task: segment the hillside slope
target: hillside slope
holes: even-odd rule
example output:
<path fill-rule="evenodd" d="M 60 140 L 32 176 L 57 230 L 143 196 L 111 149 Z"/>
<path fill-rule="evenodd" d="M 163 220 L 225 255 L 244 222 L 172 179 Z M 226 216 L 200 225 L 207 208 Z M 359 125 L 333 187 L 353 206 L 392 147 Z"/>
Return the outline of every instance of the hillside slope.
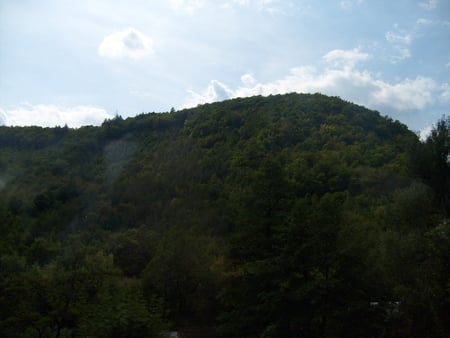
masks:
<path fill-rule="evenodd" d="M 414 163 L 423 147 L 407 127 L 368 109 L 337 98 L 316 94 L 292 94 L 235 99 L 170 113 L 146 114 L 124 120 L 120 117 L 104 122 L 101 127 L 65 128 L 0 128 L 0 181 L 1 267 L 0 328 L 5 336 L 70 335 L 112 336 L 114 331 L 130 336 L 152 336 L 165 327 L 214 327 L 225 337 L 361 337 L 445 336 L 449 332 L 447 311 L 449 274 L 447 262 L 450 232 L 434 190 L 420 175 Z M 117 309 L 121 308 L 123 321 L 117 321 Z"/>

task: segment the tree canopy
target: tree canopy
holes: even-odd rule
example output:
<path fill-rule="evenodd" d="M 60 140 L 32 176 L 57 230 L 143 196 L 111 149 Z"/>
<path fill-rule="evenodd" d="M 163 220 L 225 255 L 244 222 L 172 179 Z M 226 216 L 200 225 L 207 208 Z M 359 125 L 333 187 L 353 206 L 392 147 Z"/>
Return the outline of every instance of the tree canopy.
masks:
<path fill-rule="evenodd" d="M 450 253 L 449 188 L 450 120 L 443 116 L 424 143 L 404 125 L 371 110 L 337 98 L 316 94 L 290 94 L 265 97 L 240 98 L 167 113 L 148 113 L 125 119 L 117 116 L 98 127 L 66 128 L 0 127 L 0 337 L 159 337 L 163 332 L 186 328 L 207 328 L 222 337 L 448 337 L 450 333 Z"/>

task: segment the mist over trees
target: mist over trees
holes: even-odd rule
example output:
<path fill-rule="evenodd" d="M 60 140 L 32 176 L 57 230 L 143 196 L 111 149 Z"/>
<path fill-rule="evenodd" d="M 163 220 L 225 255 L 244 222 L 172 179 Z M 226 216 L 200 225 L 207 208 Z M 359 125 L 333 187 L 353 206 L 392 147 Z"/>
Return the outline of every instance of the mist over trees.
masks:
<path fill-rule="evenodd" d="M 179 111 L 143 114 L 133 118 L 107 120 L 99 127 L 66 128 L 0 127 L 0 337 L 161 337 L 161 333 L 182 328 L 209 328 L 222 337 L 446 337 L 450 336 L 450 195 L 450 118 L 439 119 L 424 143 L 404 125 L 365 108 L 340 99 L 317 94 L 290 94 L 230 100 Z"/>

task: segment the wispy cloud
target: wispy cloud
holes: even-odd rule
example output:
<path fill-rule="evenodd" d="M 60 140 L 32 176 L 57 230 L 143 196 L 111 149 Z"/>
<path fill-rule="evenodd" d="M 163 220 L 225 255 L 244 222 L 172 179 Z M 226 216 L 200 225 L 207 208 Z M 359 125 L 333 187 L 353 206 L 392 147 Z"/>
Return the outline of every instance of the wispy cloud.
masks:
<path fill-rule="evenodd" d="M 194 12 L 200 9 L 205 6 L 205 1 L 203 0 L 169 0 L 169 4 L 172 10 L 181 12 L 185 12 L 189 14 L 194 14 Z"/>
<path fill-rule="evenodd" d="M 244 6 L 253 8 L 256 10 L 268 13 L 268 14 L 277 15 L 277 14 L 286 15 L 288 8 L 294 8 L 293 4 L 290 2 L 285 2 L 278 0 L 229 0 L 225 1 L 221 4 L 221 8 L 245 7 Z"/>
<path fill-rule="evenodd" d="M 436 8 L 438 4 L 438 0 L 428 0 L 428 1 L 420 3 L 419 2 L 419 6 L 427 10 L 432 10 Z"/>
<path fill-rule="evenodd" d="M 420 18 L 416 20 L 416 23 L 420 25 L 430 25 L 447 27 L 450 26 L 450 21 L 444 20 L 433 20 L 424 18 Z"/>
<path fill-rule="evenodd" d="M 34 105 L 27 103 L 7 109 L 0 108 L 0 124 L 10 126 L 34 126 L 51 127 L 69 125 L 67 126 L 76 128 L 85 125 L 100 125 L 105 119 L 109 119 L 114 116 L 108 113 L 104 109 L 93 106 L 88 106 L 80 105 L 72 107 L 68 107 L 55 105 L 46 105 L 42 104 Z"/>
<path fill-rule="evenodd" d="M 342 0 L 340 3 L 340 7 L 345 10 L 347 10 L 351 8 L 355 5 L 359 5 L 363 3 L 365 1 L 361 0 Z"/>
<path fill-rule="evenodd" d="M 429 25 L 433 24 L 433 21 L 429 19 L 424 18 L 420 18 L 416 20 L 416 23 L 422 25 Z"/>
<path fill-rule="evenodd" d="M 390 32 L 387 32 L 385 36 L 387 41 L 393 43 L 398 44 L 409 45 L 411 42 L 411 35 L 409 34 L 401 34 L 389 31 Z"/>
<path fill-rule="evenodd" d="M 352 1 L 346 0 L 340 2 L 340 7 L 343 9 L 348 9 L 352 7 L 353 5 Z"/>
<path fill-rule="evenodd" d="M 105 37 L 100 44 L 98 48 L 99 54 L 103 57 L 114 59 L 124 59 L 122 58 L 139 59 L 152 55 L 154 53 L 152 40 L 141 32 L 134 28 L 129 28 L 122 31 L 113 33 Z"/>
<path fill-rule="evenodd" d="M 397 53 L 391 57 L 391 61 L 395 63 L 406 59 L 411 57 L 411 53 L 409 47 L 412 41 L 412 35 L 408 33 L 388 31 L 385 35 L 386 42 L 389 42 Z"/>

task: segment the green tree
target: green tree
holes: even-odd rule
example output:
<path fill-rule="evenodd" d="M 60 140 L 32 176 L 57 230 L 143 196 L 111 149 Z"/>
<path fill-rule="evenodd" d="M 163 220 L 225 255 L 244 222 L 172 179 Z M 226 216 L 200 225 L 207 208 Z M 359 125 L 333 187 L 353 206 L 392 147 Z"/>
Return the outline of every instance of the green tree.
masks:
<path fill-rule="evenodd" d="M 434 190 L 438 201 L 442 211 L 447 216 L 449 211 L 450 171 L 449 163 L 450 149 L 450 117 L 443 116 L 432 129 L 430 134 L 426 140 L 422 151 L 426 152 L 422 159 L 430 161 L 426 165 L 428 169 L 425 173 L 425 178 Z"/>
<path fill-rule="evenodd" d="M 89 304 L 83 307 L 83 311 L 80 315 L 80 323 L 79 334 L 84 337 L 113 338 L 120 338 L 161 337 L 164 326 L 161 319 L 162 311 L 161 303 L 155 298 L 152 299 L 152 303 L 148 304 L 143 295 L 139 284 L 132 281 L 124 285 L 116 284 L 110 284 L 103 286 L 95 298 L 91 300 Z"/>
<path fill-rule="evenodd" d="M 200 237 L 189 231 L 184 231 L 180 229 L 172 229 L 162 238 L 155 254 L 143 272 L 143 279 L 144 287 L 147 297 L 156 295 L 162 298 L 166 307 L 166 319 L 173 321 L 177 325 L 184 325 L 191 323 L 202 325 L 213 320 L 215 312 L 216 273 L 213 267 L 215 259 L 212 252 L 218 253 L 213 242 L 206 237 Z"/>
<path fill-rule="evenodd" d="M 118 236 L 116 243 L 113 249 L 114 261 L 115 266 L 119 267 L 126 276 L 138 276 L 144 269 L 152 258 L 156 250 L 158 239 L 159 241 L 159 236 L 156 232 L 149 230 L 143 227 L 128 230 Z"/>
<path fill-rule="evenodd" d="M 11 336 L 63 337 L 73 333 L 77 330 L 79 323 L 79 317 L 87 303 L 101 290 L 105 281 L 118 273 L 112 266 L 112 257 L 100 252 L 90 254 L 82 248 L 76 248 L 73 252 L 69 245 L 67 250 L 55 260 L 43 266 L 35 265 L 24 267 L 15 273 L 3 277 L 2 285 L 5 298 L 6 309 L 1 320 L 1 328 Z"/>

